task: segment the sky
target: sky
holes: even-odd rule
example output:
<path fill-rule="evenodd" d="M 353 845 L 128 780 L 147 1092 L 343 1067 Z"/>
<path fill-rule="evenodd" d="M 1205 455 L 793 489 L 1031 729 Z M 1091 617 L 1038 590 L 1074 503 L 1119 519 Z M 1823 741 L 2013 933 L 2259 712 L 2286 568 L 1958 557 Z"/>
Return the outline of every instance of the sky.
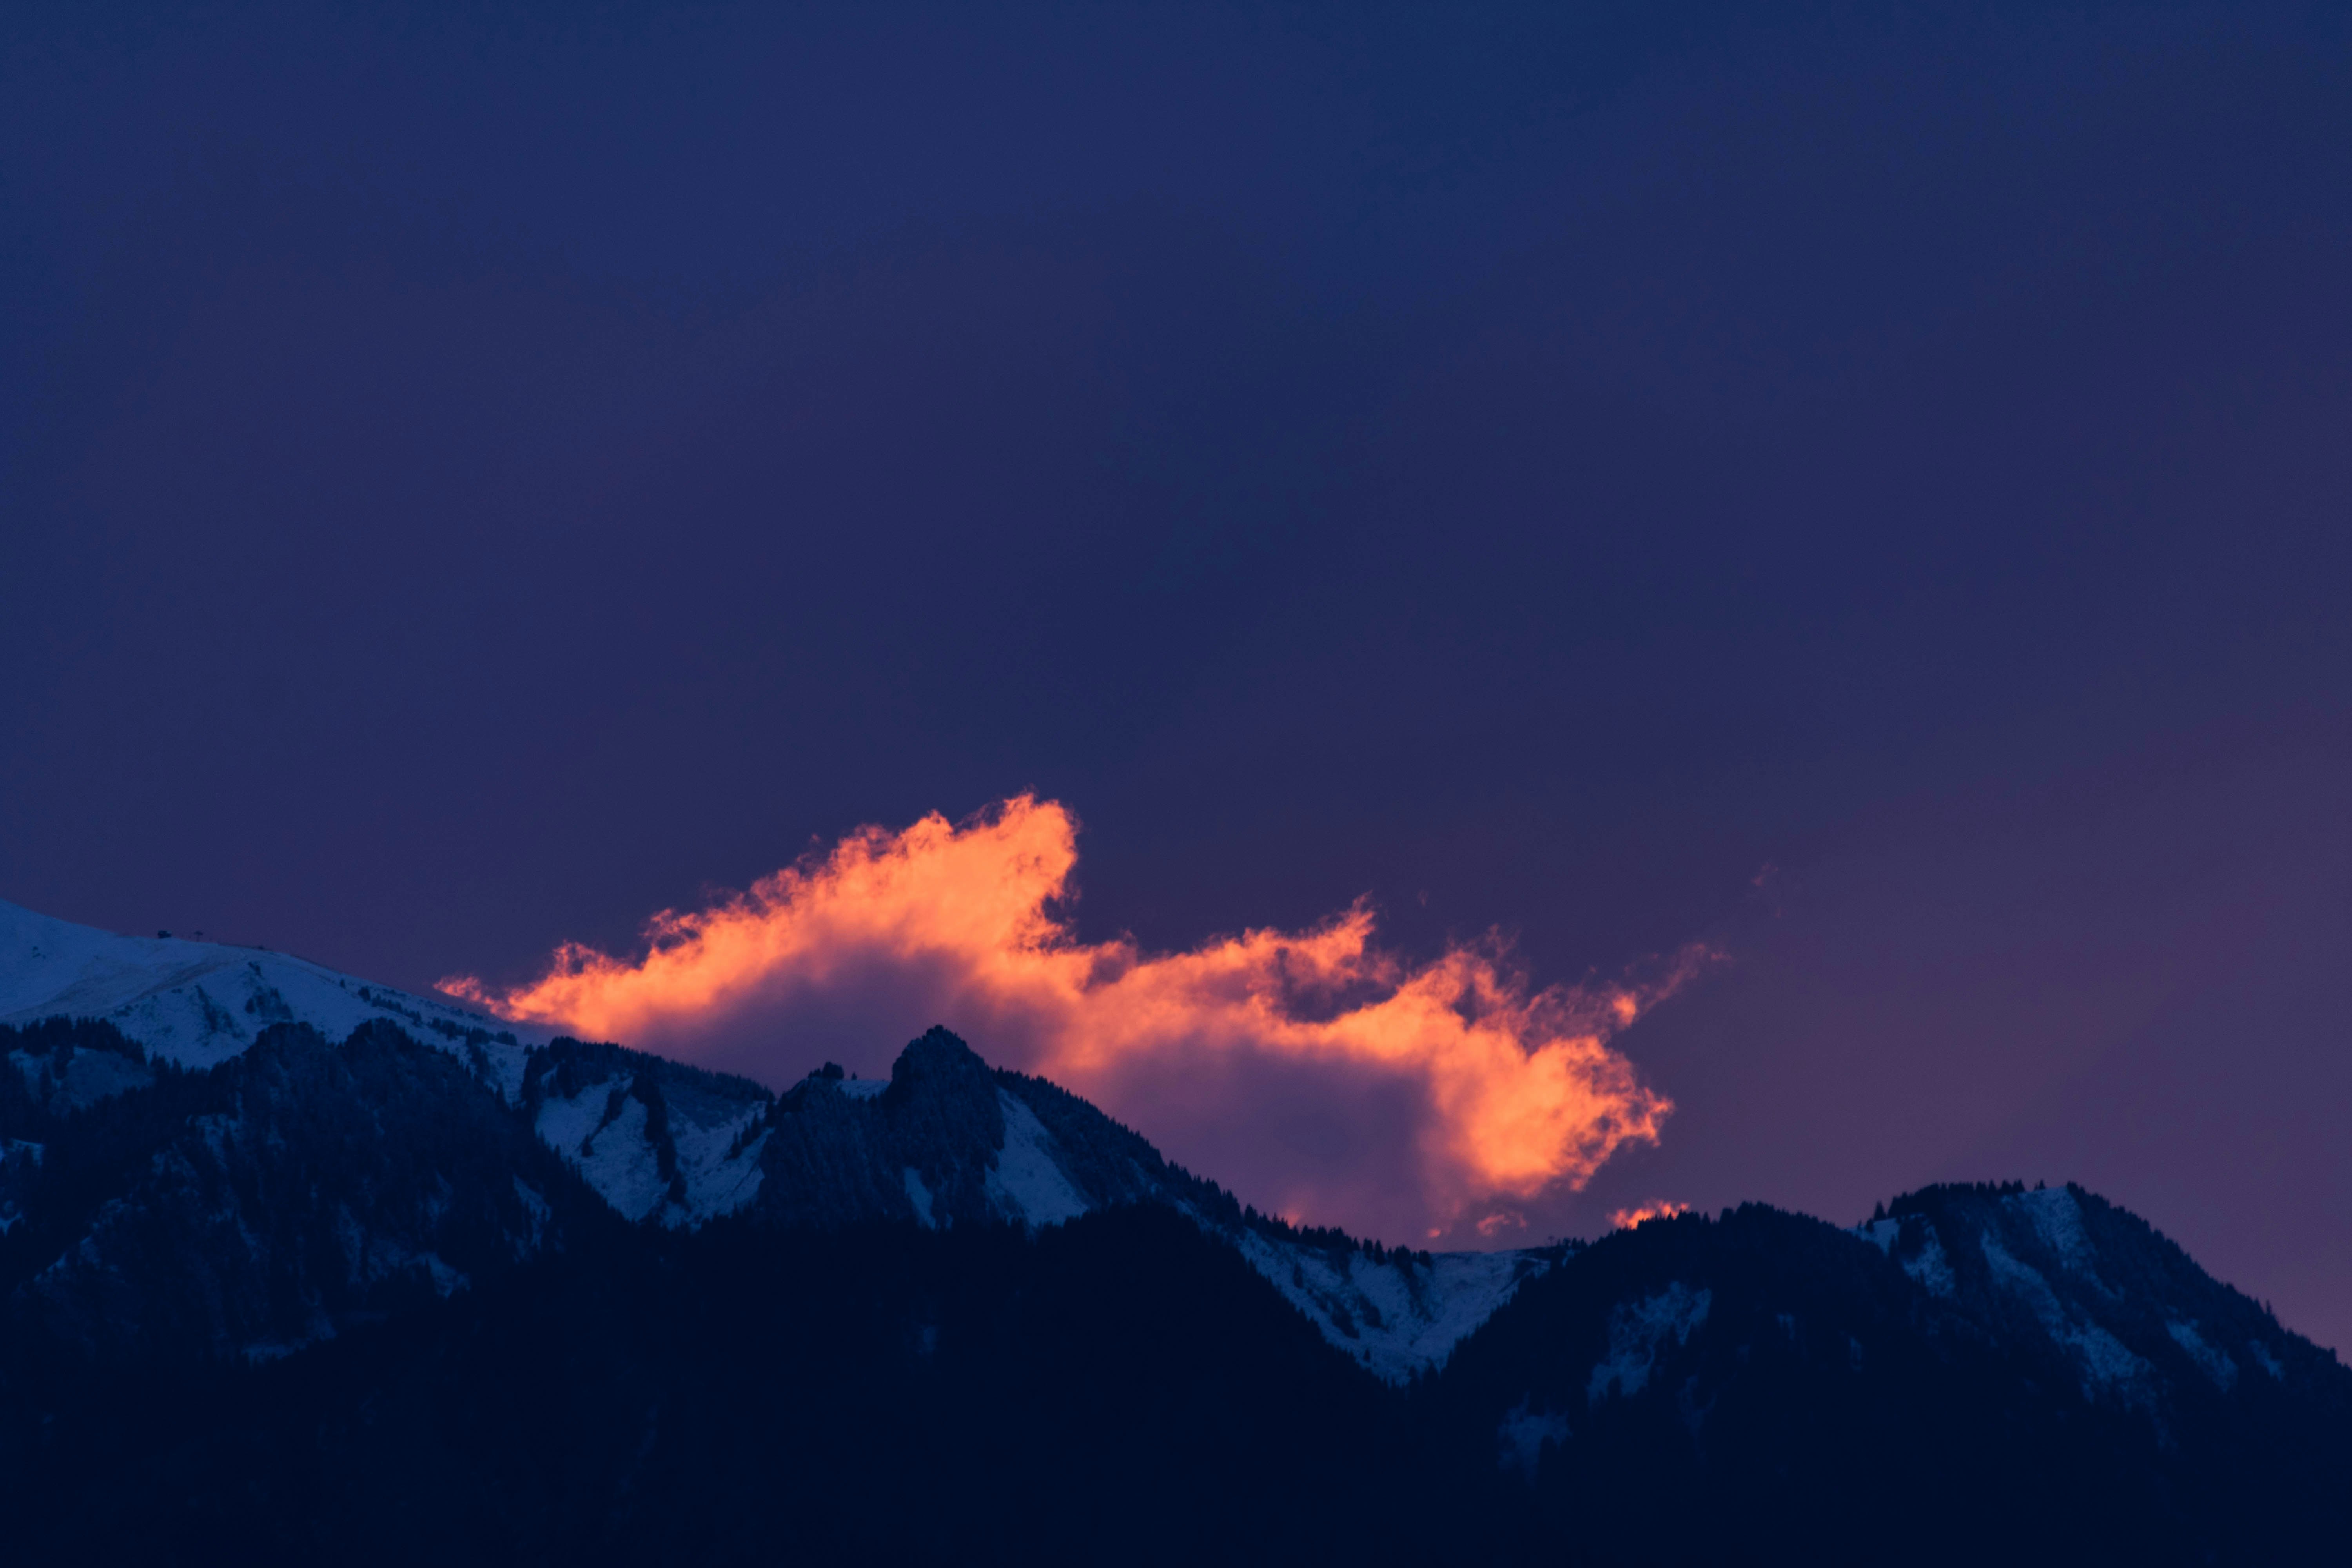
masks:
<path fill-rule="evenodd" d="M 827 1059 L 878 1074 L 912 1033 L 944 1022 L 993 1060 L 1055 1076 L 1261 1207 L 1423 1246 L 1596 1234 L 1631 1207 L 1765 1201 L 1843 1222 L 1933 1180 L 2074 1179 L 2128 1206 L 2321 1342 L 2352 1349 L 2352 21 L 2326 6 L 909 6 L 26 5 L 0 26 L 0 898 L 94 925 L 261 943 L 411 989 L 467 981 L 477 997 L 782 1084 Z"/>

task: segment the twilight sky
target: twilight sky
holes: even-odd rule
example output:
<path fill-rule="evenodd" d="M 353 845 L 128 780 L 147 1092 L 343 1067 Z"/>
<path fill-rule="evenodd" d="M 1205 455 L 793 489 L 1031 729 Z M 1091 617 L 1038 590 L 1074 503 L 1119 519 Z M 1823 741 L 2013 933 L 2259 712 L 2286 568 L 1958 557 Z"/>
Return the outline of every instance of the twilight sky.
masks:
<path fill-rule="evenodd" d="M 94 924 L 260 942 L 415 989 L 467 974 L 492 998 L 539 997 L 559 943 L 610 955 L 606 1032 L 782 1083 L 829 1057 L 872 1073 L 929 1022 L 1072 1085 L 1245 1198 L 1403 1240 L 1589 1235 L 1639 1203 L 1769 1201 L 1850 1222 L 1895 1192 L 1940 1178 L 2075 1178 L 2138 1211 L 2303 1331 L 2352 1348 L 2352 24 L 2340 7 L 1753 7 L 856 6 L 173 7 L 26 5 L 0 26 L 0 898 Z M 723 996 L 637 967 L 661 910 L 739 943 Z M 897 853 L 913 881 L 858 882 Z"/>

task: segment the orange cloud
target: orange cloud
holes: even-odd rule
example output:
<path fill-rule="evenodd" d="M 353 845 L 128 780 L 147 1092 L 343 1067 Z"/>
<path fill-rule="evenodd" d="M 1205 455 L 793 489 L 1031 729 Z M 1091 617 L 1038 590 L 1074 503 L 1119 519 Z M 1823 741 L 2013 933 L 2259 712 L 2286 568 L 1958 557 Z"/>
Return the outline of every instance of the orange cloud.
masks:
<path fill-rule="evenodd" d="M 1668 1218 L 1690 1212 L 1690 1205 L 1664 1200 L 1656 1200 L 1630 1209 L 1620 1209 L 1612 1212 L 1609 1219 L 1613 1229 L 1633 1229 L 1652 1219 Z"/>
<path fill-rule="evenodd" d="M 700 911 L 656 915 L 645 955 L 628 959 L 567 944 L 541 980 L 500 994 L 461 977 L 442 988 L 510 1018 L 695 1057 L 726 1028 L 786 1025 L 802 1010 L 862 992 L 917 997 L 989 1057 L 1050 1076 L 1152 1131 L 1155 1106 L 1213 1080 L 1216 1065 L 1255 1060 L 1406 1090 L 1412 1105 L 1412 1177 L 1432 1218 L 1448 1225 L 1475 1209 L 1583 1182 L 1624 1144 L 1654 1142 L 1672 1104 L 1643 1085 L 1607 1041 L 1687 977 L 1704 953 L 1690 952 L 1651 984 L 1531 989 L 1490 954 L 1460 948 L 1416 967 L 1377 947 L 1372 912 L 1361 903 L 1308 931 L 1248 931 L 1176 953 L 1145 954 L 1132 942 L 1081 942 L 1055 912 L 1076 861 L 1075 820 L 1060 805 L 1025 795 L 958 827 L 934 813 L 900 833 L 864 827 L 821 858 L 782 871 Z M 1294 1186 L 1284 1197 L 1332 1218 L 1311 1187 Z"/>

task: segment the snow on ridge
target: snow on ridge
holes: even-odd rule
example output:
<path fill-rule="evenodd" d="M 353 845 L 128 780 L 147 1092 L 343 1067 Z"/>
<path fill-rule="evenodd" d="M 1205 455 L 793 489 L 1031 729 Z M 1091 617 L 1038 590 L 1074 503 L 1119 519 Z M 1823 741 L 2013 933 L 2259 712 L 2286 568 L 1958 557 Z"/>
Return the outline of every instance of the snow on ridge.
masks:
<path fill-rule="evenodd" d="M 1277 1290 L 1317 1326 L 1327 1341 L 1384 1381 L 1398 1385 L 1444 1361 L 1456 1344 L 1486 1321 L 1524 1282 L 1549 1268 L 1548 1257 L 1531 1250 L 1435 1254 L 1428 1262 L 1401 1261 L 1402 1253 L 1381 1262 L 1360 1249 L 1338 1253 L 1244 1229 L 1223 1234 Z"/>
<path fill-rule="evenodd" d="M 103 1019 L 154 1056 L 188 1068 L 205 1068 L 242 1053 L 270 1023 L 305 1022 L 336 1041 L 373 1019 L 391 1022 L 422 1043 L 457 1053 L 469 1030 L 499 1036 L 482 1047 L 494 1080 L 510 1101 L 520 1093 L 524 1048 L 549 1038 L 548 1031 L 514 1026 L 444 1001 L 376 986 L 288 954 L 221 943 L 118 935 L 0 902 L 0 1023 L 25 1024 L 57 1016 Z"/>
<path fill-rule="evenodd" d="M 306 1023 L 337 1042 L 370 1021 L 387 1021 L 421 1044 L 457 1055 L 486 1073 L 509 1104 L 520 1102 L 527 1049 L 551 1038 L 551 1030 L 513 1026 L 450 1003 L 379 986 L 279 952 L 187 940 L 119 936 L 0 902 L 0 1023 L 22 1024 L 58 1015 L 103 1019 L 156 1058 L 201 1069 L 239 1055 L 272 1023 Z M 687 1196 L 683 1205 L 672 1201 L 656 1149 L 646 1139 L 646 1107 L 631 1100 L 610 1126 L 602 1126 L 614 1088 L 627 1089 L 625 1076 L 541 1106 L 535 1128 L 616 1210 L 635 1220 L 656 1215 L 667 1225 L 690 1224 L 740 1208 L 759 1190 L 759 1139 L 738 1150 L 735 1142 L 764 1107 L 749 1102 L 709 1120 L 713 1107 L 670 1104 L 669 1129 Z M 78 1052 L 70 1071 L 96 1074 L 110 1065 Z M 72 1082 L 66 1087 L 79 1098 L 100 1098 L 109 1086 Z M 878 1093 L 887 1083 L 858 1081 L 845 1087 L 854 1093 Z M 493 1037 L 468 1047 L 468 1032 Z"/>

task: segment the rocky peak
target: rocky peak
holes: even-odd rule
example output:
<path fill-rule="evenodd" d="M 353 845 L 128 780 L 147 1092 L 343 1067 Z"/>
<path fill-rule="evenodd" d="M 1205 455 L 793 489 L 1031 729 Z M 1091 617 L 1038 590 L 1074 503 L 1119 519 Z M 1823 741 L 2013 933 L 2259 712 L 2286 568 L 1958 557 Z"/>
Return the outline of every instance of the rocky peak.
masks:
<path fill-rule="evenodd" d="M 910 1220 L 928 1227 L 1020 1218 L 1005 1213 L 989 1181 L 1007 1143 L 1005 1099 L 987 1064 L 954 1034 L 936 1026 L 901 1050 L 886 1087 L 815 1073 L 777 1100 L 767 1118 L 760 1164 L 764 1177 L 752 1212 L 772 1224 L 827 1227 L 872 1220 Z"/>
<path fill-rule="evenodd" d="M 892 1065 L 890 1083 L 894 1094 L 952 1095 L 960 1092 L 977 1100 L 992 1100 L 993 1074 L 988 1064 L 960 1037 L 943 1026 L 935 1026 L 905 1047 Z"/>

